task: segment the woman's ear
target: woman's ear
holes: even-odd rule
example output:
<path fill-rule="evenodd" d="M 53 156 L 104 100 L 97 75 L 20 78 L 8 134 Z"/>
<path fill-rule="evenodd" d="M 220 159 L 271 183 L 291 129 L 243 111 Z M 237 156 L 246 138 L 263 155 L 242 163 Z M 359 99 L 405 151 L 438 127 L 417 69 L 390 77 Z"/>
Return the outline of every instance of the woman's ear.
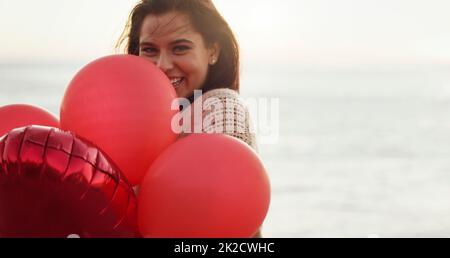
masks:
<path fill-rule="evenodd" d="M 209 49 L 209 64 L 211 65 L 215 65 L 217 63 L 220 56 L 221 47 L 220 47 L 219 43 L 215 42 L 217 43 L 213 43 Z"/>

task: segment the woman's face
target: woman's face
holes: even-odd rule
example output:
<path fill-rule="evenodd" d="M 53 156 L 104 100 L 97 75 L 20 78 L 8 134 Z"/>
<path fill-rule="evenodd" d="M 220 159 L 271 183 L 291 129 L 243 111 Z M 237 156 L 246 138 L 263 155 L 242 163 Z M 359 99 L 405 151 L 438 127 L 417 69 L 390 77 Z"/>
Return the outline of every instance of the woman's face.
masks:
<path fill-rule="evenodd" d="M 151 61 L 167 75 L 180 98 L 185 98 L 191 96 L 194 90 L 200 89 L 204 83 L 207 77 L 209 65 L 216 64 L 219 53 L 219 49 L 217 43 L 210 47 L 206 46 L 204 41 L 202 35 L 195 31 L 188 16 L 179 12 L 170 12 L 160 15 L 149 15 L 144 19 L 140 35 L 139 57 L 140 56 Z"/>

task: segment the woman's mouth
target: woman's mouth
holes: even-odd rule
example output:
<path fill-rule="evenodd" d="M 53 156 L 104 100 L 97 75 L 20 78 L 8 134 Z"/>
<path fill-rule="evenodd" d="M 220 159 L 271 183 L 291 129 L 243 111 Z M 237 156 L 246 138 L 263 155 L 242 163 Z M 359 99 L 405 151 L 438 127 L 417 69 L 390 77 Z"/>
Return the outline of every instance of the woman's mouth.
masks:
<path fill-rule="evenodd" d="M 170 78 L 170 81 L 174 88 L 176 89 L 180 87 L 181 87 L 185 80 L 185 78 L 183 77 L 178 77 L 174 78 Z"/>

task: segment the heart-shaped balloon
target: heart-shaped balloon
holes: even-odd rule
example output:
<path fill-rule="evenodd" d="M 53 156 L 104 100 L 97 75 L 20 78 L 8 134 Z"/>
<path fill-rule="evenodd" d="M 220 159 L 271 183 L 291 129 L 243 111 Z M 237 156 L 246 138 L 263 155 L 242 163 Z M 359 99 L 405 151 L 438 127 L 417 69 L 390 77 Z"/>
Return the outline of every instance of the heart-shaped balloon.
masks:
<path fill-rule="evenodd" d="M 0 139 L 0 237 L 67 237 L 75 234 L 81 237 L 138 237 L 136 218 L 136 198 L 132 188 L 119 171 L 98 148 L 72 134 L 55 128 L 36 126 L 32 126 L 13 130 Z"/>

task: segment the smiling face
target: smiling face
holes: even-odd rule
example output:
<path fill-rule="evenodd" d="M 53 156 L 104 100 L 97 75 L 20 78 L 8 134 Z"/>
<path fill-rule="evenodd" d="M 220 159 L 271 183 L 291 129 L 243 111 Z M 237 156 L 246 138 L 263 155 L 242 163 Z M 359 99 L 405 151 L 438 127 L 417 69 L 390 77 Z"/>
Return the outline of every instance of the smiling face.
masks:
<path fill-rule="evenodd" d="M 207 46 L 204 41 L 202 35 L 195 31 L 188 16 L 179 12 L 170 12 L 160 15 L 149 15 L 144 19 L 140 33 L 139 48 L 139 56 L 150 60 L 168 76 L 179 97 L 186 98 L 192 95 L 194 90 L 201 89 L 207 77 L 210 65 L 214 65 L 217 61 L 219 54 L 219 49 L 218 44 L 212 44 L 212 46 Z"/>

